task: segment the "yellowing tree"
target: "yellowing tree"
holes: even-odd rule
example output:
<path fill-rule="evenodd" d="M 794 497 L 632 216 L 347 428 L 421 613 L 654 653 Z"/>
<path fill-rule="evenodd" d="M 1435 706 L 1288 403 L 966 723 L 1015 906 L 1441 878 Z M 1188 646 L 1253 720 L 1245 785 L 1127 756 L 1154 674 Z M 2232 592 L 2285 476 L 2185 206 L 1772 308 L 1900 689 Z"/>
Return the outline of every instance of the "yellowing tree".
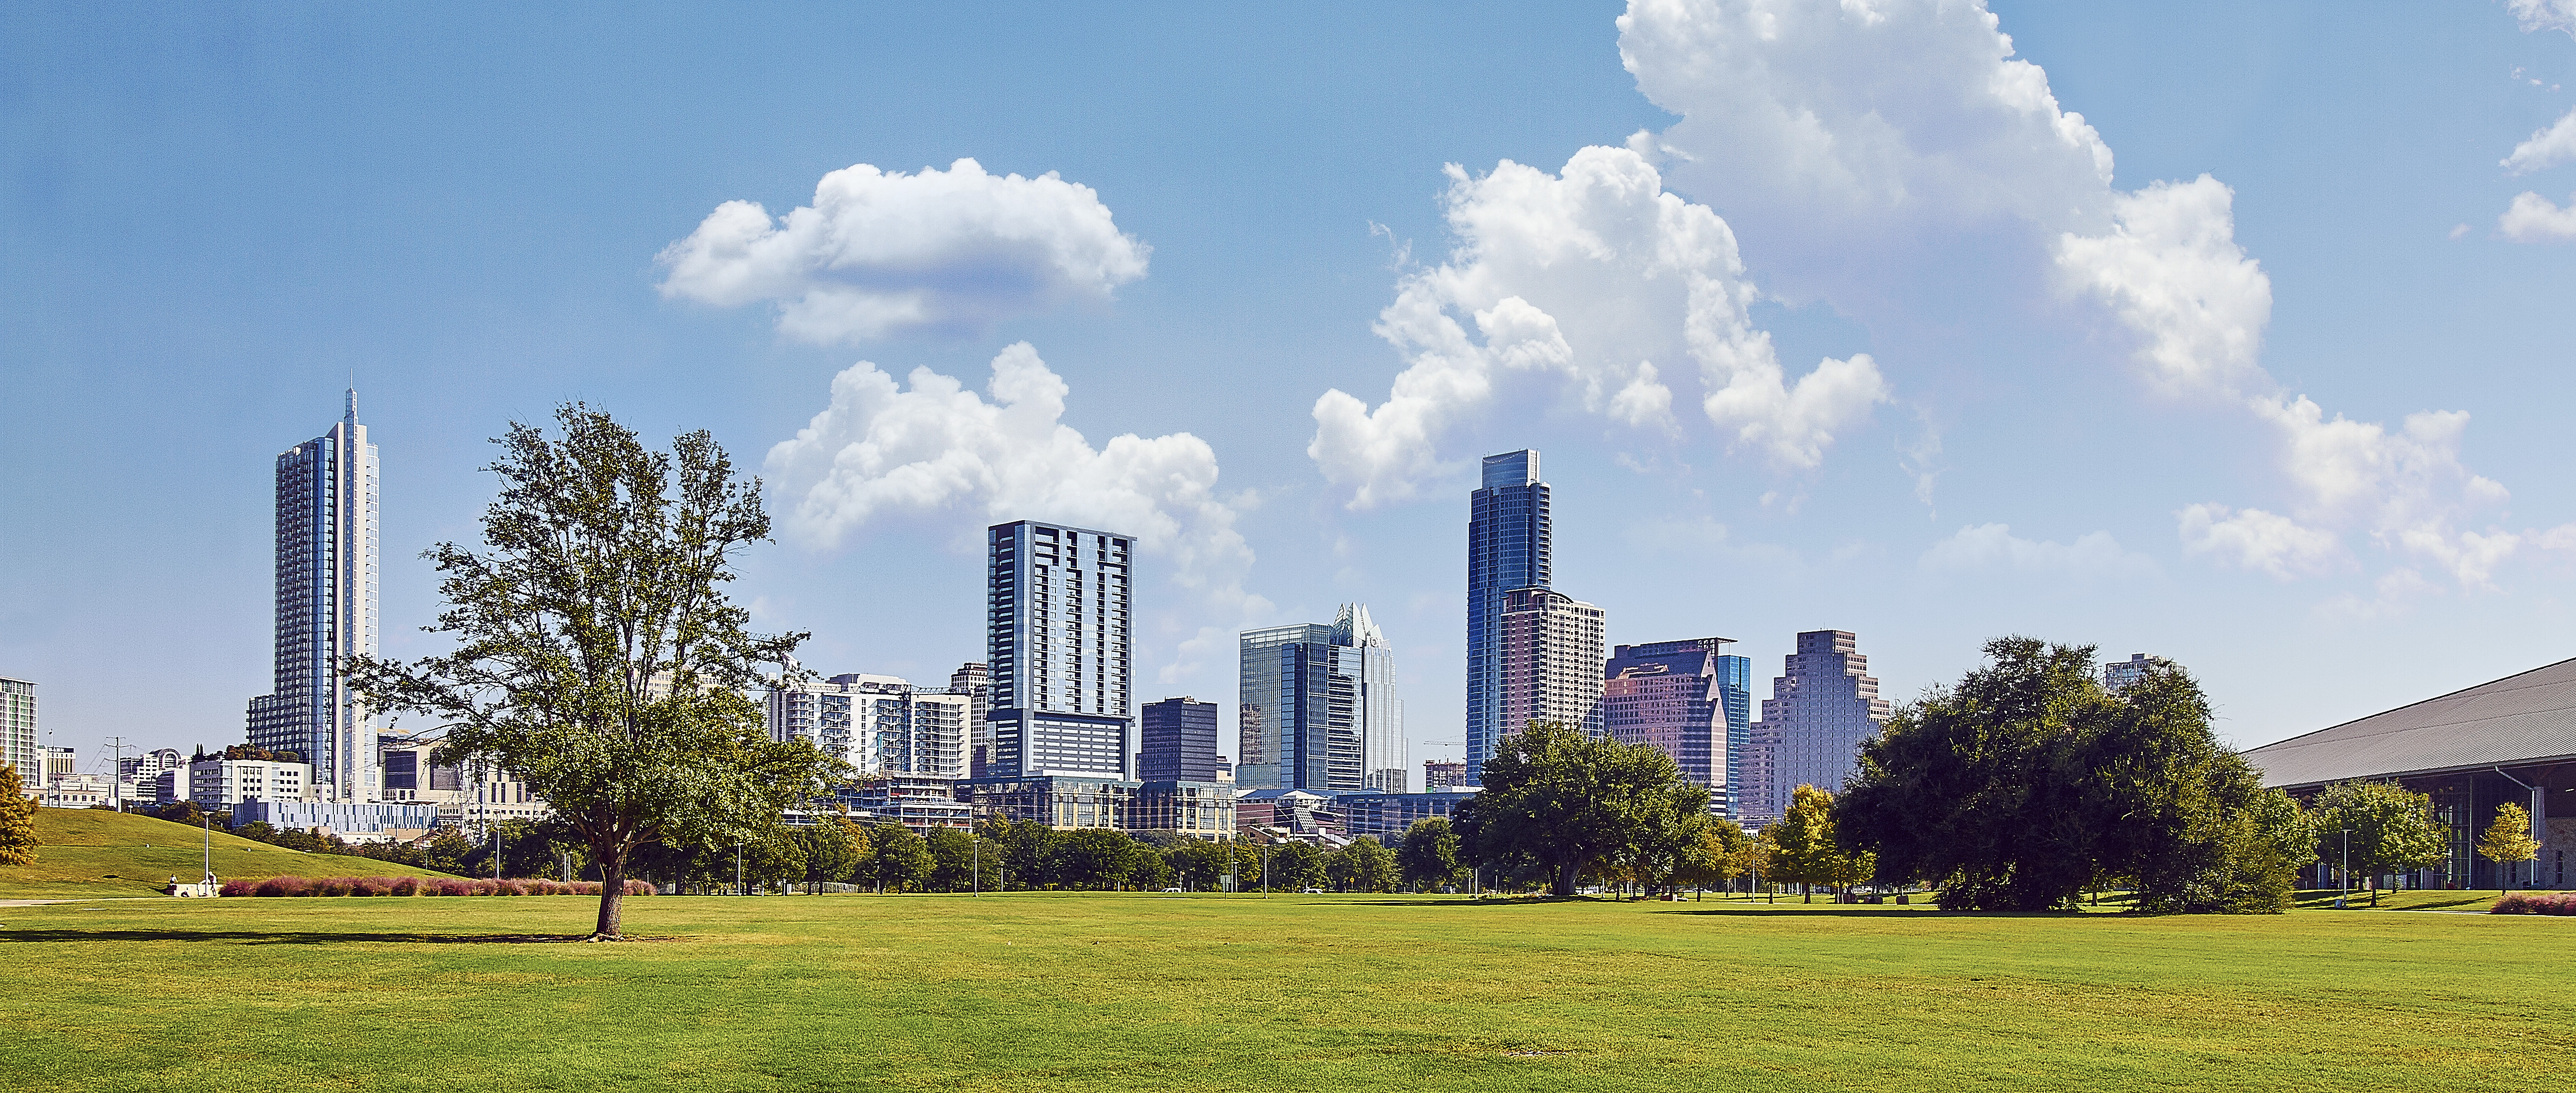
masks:
<path fill-rule="evenodd" d="M 2497 864 L 2499 871 L 2499 888 L 2509 887 L 2505 873 L 2506 867 L 2535 859 L 2541 845 L 2530 837 L 2529 814 L 2522 806 L 2505 804 L 2498 808 L 2495 819 L 2475 845 L 2478 854 Z"/>
<path fill-rule="evenodd" d="M 1763 830 L 1773 839 L 1772 872 L 1775 879 L 1807 885 L 1843 886 L 1867 879 L 1875 860 L 1865 861 L 1845 852 L 1835 841 L 1832 793 L 1810 785 L 1795 787 L 1791 804 L 1779 821 Z M 1809 891 L 1805 902 L 1813 902 Z"/>
<path fill-rule="evenodd" d="M 13 765 L 0 765 L 0 865 L 30 865 L 37 861 L 36 801 L 24 796 L 18 772 Z"/>

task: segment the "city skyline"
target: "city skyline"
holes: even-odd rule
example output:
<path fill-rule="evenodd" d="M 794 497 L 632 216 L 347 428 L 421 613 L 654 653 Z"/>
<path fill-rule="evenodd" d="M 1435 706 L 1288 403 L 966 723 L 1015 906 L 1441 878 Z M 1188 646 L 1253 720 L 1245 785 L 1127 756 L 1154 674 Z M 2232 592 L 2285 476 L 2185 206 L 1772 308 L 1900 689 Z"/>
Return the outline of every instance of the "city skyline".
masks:
<path fill-rule="evenodd" d="M 1986 639 L 2013 632 L 2169 657 L 2206 681 L 2230 743 L 2252 746 L 2562 657 L 2575 489 L 2550 473 L 2574 442 L 2557 427 L 2570 249 L 2508 211 L 2564 204 L 2572 168 L 2533 140 L 2569 111 L 2576 39 L 2494 3 L 2391 10 L 2325 27 L 2262 8 L 1999 4 L 1784 5 L 1776 36 L 1745 35 L 1742 5 L 1534 8 L 1495 18 L 1328 7 L 1104 21 L 1033 8 L 973 36 L 947 12 L 817 12 L 794 39 L 648 12 L 605 30 L 556 12 L 492 10 L 495 36 L 414 14 L 204 10 L 138 28 L 70 7 L 13 8 L 0 49 L 29 80 L 8 162 L 7 322 L 0 564 L 28 578 L 0 608 L 0 674 L 37 682 L 47 746 L 223 744 L 274 672 L 273 457 L 325 421 L 353 368 L 374 430 L 400 439 L 382 480 L 381 653 L 435 653 L 432 543 L 475 540 L 493 434 L 570 399 L 609 409 L 653 439 L 705 426 L 768 485 L 780 542 L 747 555 L 738 590 L 763 632 L 815 631 L 806 660 L 933 681 L 979 653 L 983 526 L 1024 517 L 1134 532 L 1150 576 L 1134 626 L 1136 699 L 1224 691 L 1236 633 L 1365 601 L 1394 642 L 1412 758 L 1463 757 L 1466 647 L 1455 554 L 1481 454 L 1545 450 L 1560 584 L 1608 612 L 1617 643 L 1724 632 L 1766 666 L 1813 628 L 1861 632 L 1891 700 L 1961 675 Z M 1780 173 L 1782 137 L 1752 120 L 1803 111 L 1843 149 L 1846 186 Z M 830 251 L 836 233 L 877 213 L 930 231 L 917 252 Z M 972 234 L 982 210 L 1048 227 L 1016 251 Z M 2162 298 L 2106 274 L 2207 274 Z M 1148 58 L 1132 78 L 1077 60 L 1114 46 Z M 1715 582 L 1723 600 L 1672 594 L 1675 576 Z M 206 53 L 203 40 L 309 46 Z M 2361 672 L 2398 647 L 2406 672 Z"/>

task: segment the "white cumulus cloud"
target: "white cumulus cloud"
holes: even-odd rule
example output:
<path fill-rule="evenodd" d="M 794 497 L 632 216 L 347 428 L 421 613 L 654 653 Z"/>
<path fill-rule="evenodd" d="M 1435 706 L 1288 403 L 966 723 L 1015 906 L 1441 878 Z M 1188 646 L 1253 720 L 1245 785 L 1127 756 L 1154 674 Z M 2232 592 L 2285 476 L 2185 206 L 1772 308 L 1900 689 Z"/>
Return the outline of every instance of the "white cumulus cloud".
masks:
<path fill-rule="evenodd" d="M 2500 164 L 2511 174 L 2520 175 L 2544 169 L 2576 158 L 2576 109 L 2572 109 L 2551 125 L 2538 131 L 2518 145 Z"/>
<path fill-rule="evenodd" d="M 2162 572 L 2151 558 L 2123 549 L 2108 531 L 2095 531 L 2065 543 L 2023 538 L 2012 534 L 2008 524 L 1989 523 L 1962 527 L 1956 534 L 1933 545 L 1919 560 L 1925 569 L 1961 571 L 2002 568 L 2026 574 L 2067 578 L 2149 577 Z"/>
<path fill-rule="evenodd" d="M 2336 572 L 2351 564 L 2337 536 L 2331 532 L 2303 526 L 2289 517 L 2252 508 L 2232 512 L 2227 505 L 2193 504 L 2177 513 L 2182 541 L 2187 553 L 2213 556 L 2228 565 L 2268 574 L 2282 580 Z"/>
<path fill-rule="evenodd" d="M 2499 219 L 2499 231 L 2507 238 L 2517 242 L 2560 242 L 2576 240 L 2576 195 L 2571 195 L 2570 203 L 2564 208 L 2534 192 L 2526 191 L 2516 197 Z"/>
<path fill-rule="evenodd" d="M 1518 373 L 1552 378 L 1570 406 L 1638 430 L 1677 431 L 1672 384 L 1697 374 L 1702 411 L 1735 447 L 1751 449 L 1779 467 L 1813 467 L 1834 438 L 1887 396 L 1885 384 L 1867 355 L 1830 360 L 1792 381 L 1781 366 L 1768 334 L 1753 327 L 1747 310 L 1755 297 L 1728 225 L 1709 208 L 1664 191 L 1658 169 L 1634 148 L 1582 148 L 1557 174 L 1505 160 L 1481 178 L 1451 164 L 1445 214 L 1456 245 L 1444 263 L 1406 275 L 1373 329 L 1406 359 L 1387 400 L 1374 407 L 1336 388 L 1318 398 L 1309 455 L 1355 509 L 1404 500 L 1443 469 L 1440 444 L 1446 432 L 1493 401 L 1499 385 Z"/>
<path fill-rule="evenodd" d="M 776 305 L 780 332 L 802 340 L 829 344 L 922 329 L 969 331 L 1066 302 L 1108 300 L 1116 287 L 1144 276 L 1150 247 L 1119 230 L 1095 191 L 1050 172 L 1034 178 L 990 175 L 974 159 L 959 159 L 947 171 L 890 172 L 862 163 L 823 176 L 811 204 L 774 218 L 758 203 L 736 200 L 721 204 L 688 236 L 669 245 L 658 258 L 667 273 L 660 287 L 663 296 L 727 307 L 765 301 Z"/>
<path fill-rule="evenodd" d="M 870 362 L 860 362 L 834 377 L 830 404 L 793 438 L 771 448 L 765 472 L 783 507 L 782 529 L 791 539 L 815 548 L 837 547 L 862 528 L 885 520 L 959 515 L 980 524 L 1019 519 L 1047 520 L 1136 536 L 1147 564 L 1158 568 L 1184 594 L 1160 613 L 1202 653 L 1206 633 L 1230 633 L 1269 605 L 1242 588 L 1255 555 L 1235 526 L 1239 502 L 1219 493 L 1217 456 L 1205 441 L 1185 432 L 1150 438 L 1121 434 L 1097 448 L 1061 420 L 1070 388 L 1025 342 L 999 353 L 983 395 L 967 389 L 958 379 L 917 367 L 902 384 Z M 1177 662 L 1165 670 L 1166 681 L 1194 666 Z"/>
<path fill-rule="evenodd" d="M 2516 17 L 2524 31 L 2559 30 L 2576 37 L 2576 0 L 2506 0 L 2507 7 Z"/>
<path fill-rule="evenodd" d="M 2114 228 L 2106 235 L 2086 237 L 2069 232 L 2060 236 L 2058 262 L 2080 285 L 2108 301 L 2123 321 L 2149 338 L 2142 355 L 2153 376 L 2175 390 L 2232 390 L 2263 375 L 2259 362 L 2262 337 L 2272 304 L 2269 279 L 2233 239 L 2232 190 L 2205 174 L 2186 184 L 2155 183 L 2138 192 L 2113 195 Z"/>

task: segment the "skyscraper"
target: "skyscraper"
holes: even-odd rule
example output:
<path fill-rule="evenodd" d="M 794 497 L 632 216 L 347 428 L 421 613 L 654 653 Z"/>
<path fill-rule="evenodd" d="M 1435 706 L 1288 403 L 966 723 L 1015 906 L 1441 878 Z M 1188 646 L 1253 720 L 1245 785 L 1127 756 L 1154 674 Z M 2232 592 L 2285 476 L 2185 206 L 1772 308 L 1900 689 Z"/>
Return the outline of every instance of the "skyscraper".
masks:
<path fill-rule="evenodd" d="M 969 696 L 971 700 L 968 719 L 968 764 L 973 776 L 980 777 L 989 760 L 992 731 L 986 719 L 990 704 L 990 673 L 988 664 L 977 662 L 965 662 L 951 675 L 949 683 L 950 692 Z"/>
<path fill-rule="evenodd" d="M 1131 714 L 1131 603 L 1133 539 L 1129 536 L 1031 521 L 1017 521 L 988 528 L 988 660 L 992 691 L 987 716 L 992 742 L 985 777 L 1010 779 L 1060 774 L 1128 779 L 1136 741 Z"/>
<path fill-rule="evenodd" d="M 291 751 L 313 768 L 312 788 L 322 802 L 357 803 L 375 800 L 379 793 L 374 720 L 347 688 L 340 666 L 347 656 L 376 653 L 378 611 L 378 456 L 357 416 L 355 388 L 348 390 L 344 418 L 322 435 L 283 452 L 275 462 L 275 600 L 273 692 L 249 701 L 246 726 L 249 743 L 275 751 Z"/>
<path fill-rule="evenodd" d="M 1550 488 L 1540 480 L 1539 454 L 1532 449 L 1484 457 L 1480 488 L 1472 494 L 1467 557 L 1467 655 L 1465 755 L 1471 782 L 1481 784 L 1483 761 L 1492 755 L 1501 736 L 1514 729 L 1503 717 L 1500 671 L 1501 614 L 1505 595 L 1515 589 L 1547 587 L 1550 583 Z"/>
<path fill-rule="evenodd" d="M 1218 705 L 1184 696 L 1144 705 L 1141 710 L 1141 780 L 1173 779 L 1206 782 L 1217 779 Z"/>
<path fill-rule="evenodd" d="M 1391 649 L 1362 604 L 1344 604 L 1332 625 L 1298 624 L 1244 631 L 1240 637 L 1237 784 L 1249 789 L 1294 789 L 1340 791 L 1377 788 L 1400 793 L 1406 782 L 1405 752 Z"/>
<path fill-rule="evenodd" d="M 1530 722 L 1556 722 L 1594 736 L 1602 735 L 1603 649 L 1606 615 L 1602 609 L 1545 588 L 1520 588 L 1505 593 L 1499 622 L 1498 677 L 1502 734 L 1520 731 Z"/>
<path fill-rule="evenodd" d="M 1652 743 L 1673 758 L 1685 779 L 1711 790 L 1715 805 L 1726 815 L 1735 814 L 1734 783 L 1749 728 L 1749 659 L 1720 651 L 1733 640 L 1716 637 L 1618 647 L 1604 669 L 1603 724 L 1611 737 L 1627 744 Z"/>
<path fill-rule="evenodd" d="M 40 793 L 43 787 L 41 740 L 38 731 L 36 685 L 29 681 L 0 676 L 0 764 L 12 765 L 19 776 L 22 790 Z"/>
<path fill-rule="evenodd" d="M 1754 775 L 1759 783 L 1744 815 L 1761 823 L 1783 816 L 1796 786 L 1810 785 L 1838 794 L 1855 769 L 1857 749 L 1892 713 L 1890 705 L 1878 696 L 1878 680 L 1866 674 L 1868 658 L 1856 653 L 1856 636 L 1848 631 L 1822 630 L 1798 633 L 1796 651 L 1786 658 L 1784 676 L 1774 678 L 1774 697 L 1763 701 L 1761 722 L 1753 726 Z"/>

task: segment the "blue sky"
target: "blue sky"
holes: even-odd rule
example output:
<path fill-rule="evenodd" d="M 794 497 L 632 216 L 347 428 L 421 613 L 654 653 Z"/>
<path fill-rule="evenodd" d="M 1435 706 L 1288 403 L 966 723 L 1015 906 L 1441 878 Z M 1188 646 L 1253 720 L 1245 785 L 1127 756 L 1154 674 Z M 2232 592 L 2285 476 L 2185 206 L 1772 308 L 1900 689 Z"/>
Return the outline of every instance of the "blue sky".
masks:
<path fill-rule="evenodd" d="M 2249 746 L 2576 654 L 2565 627 L 2576 543 L 2568 343 L 2576 189 L 2576 23 L 2561 0 L 2272 8 L 2200 3 L 2041 5 L 1785 4 L 1620 4 L 1085 13 L 1034 4 L 886 14 L 783 6 L 749 11 L 17 6 L 0 15 L 0 512 L 0 673 L 37 680 L 51 743 L 225 744 L 268 681 L 270 460 L 331 423 L 351 372 L 383 457 L 386 651 L 425 653 L 436 587 L 418 549 L 475 534 L 490 436 L 563 400 L 589 400 L 656 437 L 704 426 L 770 482 L 782 540 L 751 557 L 740 589 L 764 626 L 813 630 L 809 665 L 935 679 L 981 652 L 978 528 L 1008 515 L 1136 524 L 1149 541 L 1138 691 L 1231 700 L 1233 632 L 1367 602 L 1398 649 L 1414 761 L 1454 752 L 1461 701 L 1464 501 L 1476 455 L 1534 445 L 1557 492 L 1557 586 L 1608 608 L 1612 641 L 1736 637 L 1767 688 L 1798 629 L 1851 628 L 1895 699 L 1972 667 L 1983 638 L 2014 632 L 2175 657 L 2202 676 L 2232 741 Z M 987 393 L 999 357 L 1022 398 Z"/>

